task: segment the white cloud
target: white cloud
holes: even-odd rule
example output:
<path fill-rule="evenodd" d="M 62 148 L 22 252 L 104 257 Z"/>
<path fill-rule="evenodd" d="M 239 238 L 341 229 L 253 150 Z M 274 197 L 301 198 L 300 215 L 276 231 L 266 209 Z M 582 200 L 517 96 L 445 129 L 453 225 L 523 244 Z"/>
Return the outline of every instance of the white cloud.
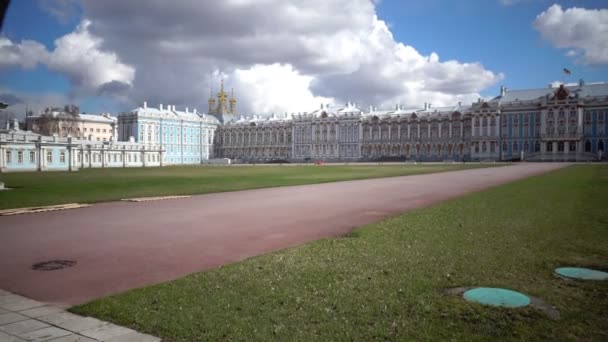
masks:
<path fill-rule="evenodd" d="M 37 64 L 48 57 L 48 53 L 43 45 L 37 42 L 29 40 L 25 40 L 19 44 L 15 44 L 5 37 L 0 37 L 0 67 L 7 67 L 15 65 L 18 65 L 25 69 L 30 69 L 36 67 Z"/>
<path fill-rule="evenodd" d="M 75 31 L 60 38 L 55 41 L 56 48 L 45 62 L 50 69 L 66 75 L 71 79 L 73 83 L 90 89 L 95 89 L 107 83 L 114 82 L 119 82 L 127 84 L 131 84 L 135 75 L 135 69 L 131 66 L 121 63 L 115 53 L 101 50 L 102 39 L 98 37 L 91 35 L 88 30 L 91 21 L 85 20 L 76 28 Z"/>
<path fill-rule="evenodd" d="M 554 4 L 545 11 L 539 14 L 534 22 L 534 26 L 540 33 L 543 38 L 558 48 L 567 48 L 572 49 L 566 53 L 569 56 L 576 56 L 579 50 L 582 54 L 582 61 L 587 64 L 596 65 L 604 64 L 608 63 L 608 19 L 608 9 L 587 9 L 574 7 L 563 10 L 560 5 Z"/>
<path fill-rule="evenodd" d="M 487 70 L 478 62 L 442 61 L 437 53 L 422 54 L 414 47 L 396 41 L 386 23 L 376 17 L 376 2 L 367 0 L 316 0 L 304 1 L 264 0 L 230 0 L 217 2 L 193 0 L 170 2 L 163 0 L 147 0 L 145 7 L 136 1 L 105 0 L 101 1 L 81 1 L 83 16 L 87 19 L 72 33 L 57 40 L 57 47 L 46 61 L 49 68 L 67 75 L 79 87 L 99 90 L 122 89 L 119 81 L 133 86 L 128 93 L 132 102 L 166 103 L 205 109 L 209 88 L 218 86 L 217 72 L 226 75 L 228 87 L 234 86 L 239 104 L 239 111 L 244 114 L 269 112 L 304 111 L 316 108 L 319 102 L 331 101 L 393 106 L 397 102 L 407 105 L 419 105 L 425 102 L 441 105 L 477 99 L 481 91 L 502 79 L 504 75 Z"/>
<path fill-rule="evenodd" d="M 77 92 L 94 93 L 102 86 L 118 82 L 127 85 L 131 85 L 135 76 L 135 69 L 131 66 L 121 63 L 117 55 L 112 52 L 102 51 L 101 46 L 103 40 L 91 34 L 88 30 L 91 21 L 84 20 L 73 32 L 61 37 L 55 41 L 55 47 L 54 51 L 49 51 L 40 43 L 28 40 L 19 43 L 15 43 L 4 37 L 0 37 L 0 65 L 5 67 L 17 65 L 27 69 L 35 67 L 39 63 L 47 66 L 50 70 L 55 71 L 67 76 Z"/>
<path fill-rule="evenodd" d="M 291 113 L 313 108 L 320 103 L 332 103 L 335 99 L 316 96 L 311 92 L 310 87 L 313 77 L 302 75 L 290 65 L 271 64 L 273 65 L 255 65 L 247 69 L 238 69 L 234 71 L 233 76 L 235 85 L 241 89 L 248 89 L 241 96 L 240 101 L 246 102 L 257 113 L 273 113 L 282 114 L 285 112 Z"/>

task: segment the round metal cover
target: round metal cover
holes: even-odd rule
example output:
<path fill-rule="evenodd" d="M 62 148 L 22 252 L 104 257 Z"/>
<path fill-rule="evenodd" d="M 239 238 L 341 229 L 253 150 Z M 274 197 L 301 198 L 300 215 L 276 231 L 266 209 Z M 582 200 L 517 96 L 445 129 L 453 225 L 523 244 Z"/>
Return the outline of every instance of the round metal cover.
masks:
<path fill-rule="evenodd" d="M 608 273 L 603 271 L 595 270 L 587 268 L 573 267 L 561 267 L 555 269 L 555 273 L 561 276 L 569 278 L 584 280 L 608 280 Z"/>
<path fill-rule="evenodd" d="M 34 264 L 31 268 L 34 270 L 43 271 L 52 271 L 70 267 L 74 266 L 77 262 L 73 260 L 53 260 L 51 261 L 47 261 Z"/>
<path fill-rule="evenodd" d="M 464 292 L 463 297 L 468 301 L 475 302 L 486 305 L 514 308 L 527 306 L 531 302 L 529 297 L 521 293 L 515 291 L 499 288 L 485 288 L 475 288 Z"/>

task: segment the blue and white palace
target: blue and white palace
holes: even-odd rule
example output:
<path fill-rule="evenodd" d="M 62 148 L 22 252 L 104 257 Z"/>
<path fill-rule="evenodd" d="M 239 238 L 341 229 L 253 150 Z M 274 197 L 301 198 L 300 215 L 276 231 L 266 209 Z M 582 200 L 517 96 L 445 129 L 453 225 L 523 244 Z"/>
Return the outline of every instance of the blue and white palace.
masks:
<path fill-rule="evenodd" d="M 236 115 L 236 98 L 225 93 L 222 85 L 217 98 L 211 97 L 207 114 L 186 108 L 182 111 L 171 105 L 148 107 L 145 101 L 140 108 L 118 114 L 116 134 L 108 141 L 94 141 L 90 139 L 41 135 L 28 131 L 21 131 L 15 123 L 0 131 L 0 172 L 16 171 L 77 170 L 82 168 L 127 167 L 143 167 L 190 164 L 203 164 L 226 158 L 239 162 L 300 161 L 320 160 L 329 161 L 478 161 L 483 160 L 586 161 L 606 159 L 605 150 L 608 143 L 608 83 L 585 84 L 582 80 L 575 85 L 511 91 L 503 86 L 499 95 L 491 100 L 445 107 L 434 107 L 428 104 L 420 108 L 405 108 L 399 105 L 392 110 L 362 109 L 351 103 L 339 106 L 322 104 L 317 110 L 278 117 L 255 116 L 247 118 Z"/>

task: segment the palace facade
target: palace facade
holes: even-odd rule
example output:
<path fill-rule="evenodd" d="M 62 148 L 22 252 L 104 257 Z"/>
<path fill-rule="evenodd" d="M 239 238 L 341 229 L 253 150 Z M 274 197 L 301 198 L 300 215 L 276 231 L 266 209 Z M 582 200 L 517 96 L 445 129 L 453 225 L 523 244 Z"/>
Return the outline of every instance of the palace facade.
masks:
<path fill-rule="evenodd" d="M 379 111 L 372 108 L 365 112 L 350 102 L 342 106 L 323 105 L 313 112 L 293 114 L 289 117 L 258 117 L 227 120 L 217 128 L 214 143 L 214 157 L 234 159 L 245 162 L 322 160 L 327 161 L 448 161 L 519 160 L 558 161 L 597 160 L 605 157 L 603 152 L 608 141 L 608 84 L 586 84 L 582 81 L 577 85 L 510 91 L 502 86 L 500 95 L 489 101 L 480 100 L 470 105 L 459 104 L 449 107 L 432 107 L 429 103 L 421 108 L 407 108 L 397 105 L 394 110 Z"/>
<path fill-rule="evenodd" d="M 426 103 L 422 108 L 408 108 L 398 105 L 392 110 L 378 110 L 374 108 L 364 111 L 353 103 L 342 105 L 322 105 L 314 111 L 280 116 L 237 117 L 236 99 L 224 92 L 223 81 L 217 98 L 209 97 L 209 114 L 187 109 L 182 111 L 171 105 L 153 108 L 144 103 L 138 108 L 118 115 L 117 126 L 112 126 L 110 117 L 91 118 L 93 122 L 103 121 L 115 131 L 105 141 L 77 132 L 47 136 L 28 131 L 20 131 L 16 123 L 0 131 L 0 171 L 55 170 L 76 170 L 89 167 L 136 167 L 209 163 L 216 159 L 225 158 L 244 163 L 325 161 L 332 162 L 380 161 L 498 161 L 519 160 L 542 161 L 586 161 L 606 159 L 604 152 L 608 142 L 608 83 L 587 84 L 581 81 L 576 85 L 513 91 L 501 86 L 500 95 L 490 100 L 438 108 Z"/>

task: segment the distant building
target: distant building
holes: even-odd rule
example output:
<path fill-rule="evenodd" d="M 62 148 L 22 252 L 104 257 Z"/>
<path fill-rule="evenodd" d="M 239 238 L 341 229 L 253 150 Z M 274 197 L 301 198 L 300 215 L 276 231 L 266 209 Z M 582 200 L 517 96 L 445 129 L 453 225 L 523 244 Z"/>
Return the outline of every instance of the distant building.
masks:
<path fill-rule="evenodd" d="M 235 96 L 228 97 L 222 85 L 216 99 L 209 98 L 209 115 L 188 110 L 179 111 L 172 105 L 149 108 L 145 102 L 140 107 L 120 114 L 117 120 L 108 115 L 101 116 L 80 114 L 73 107 L 63 111 L 48 111 L 43 115 L 27 118 L 29 131 L 21 131 L 15 120 L 8 129 L 0 129 L 0 171 L 39 170 L 75 170 L 87 167 L 137 167 L 209 163 L 213 159 L 229 158 L 240 162 L 305 162 L 313 160 L 342 162 L 365 161 L 480 161 L 520 160 L 543 161 L 586 161 L 606 159 L 605 150 L 608 144 L 608 83 L 586 84 L 582 81 L 574 85 L 525 90 L 512 90 L 502 87 L 498 96 L 490 100 L 438 108 L 426 103 L 422 108 L 405 108 L 399 105 L 388 111 L 370 107 L 366 112 L 351 102 L 339 106 L 324 104 L 314 111 L 289 115 L 255 116 L 248 118 L 237 116 Z"/>
<path fill-rule="evenodd" d="M 106 168 L 162 166 L 161 160 L 162 150 L 159 145 L 145 145 L 132 142 L 98 141 L 84 140 L 71 137 L 45 136 L 28 131 L 19 130 L 15 119 L 7 129 L 0 129 L 0 172 L 31 171 L 75 171 L 85 168 Z"/>
<path fill-rule="evenodd" d="M 26 130 L 39 134 L 50 136 L 67 137 L 95 141 L 116 141 L 117 133 L 117 119 L 109 114 L 96 115 L 84 114 L 63 109 L 54 108 L 50 108 L 40 115 L 26 117 Z"/>
<path fill-rule="evenodd" d="M 146 101 L 141 106 L 128 112 L 121 113 L 118 117 L 118 134 L 119 140 L 137 142 L 144 146 L 157 145 L 163 148 L 162 165 L 179 164 L 198 164 L 203 163 L 211 157 L 214 132 L 219 122 L 215 116 L 199 113 L 195 110 L 191 111 L 187 108 L 183 111 L 178 111 L 174 105 L 159 105 L 159 108 L 148 107 Z"/>
<path fill-rule="evenodd" d="M 289 117 L 245 118 L 226 122 L 218 127 L 214 142 L 215 157 L 223 157 L 252 162 L 279 160 L 300 161 L 320 160 L 329 161 L 447 161 L 514 160 L 561 161 L 594 160 L 605 158 L 605 150 L 608 143 L 608 83 L 586 84 L 582 80 L 576 85 L 511 91 L 502 86 L 500 95 L 489 101 L 480 100 L 470 105 L 459 104 L 447 107 L 434 107 L 426 103 L 423 108 L 407 109 L 398 105 L 392 110 L 378 110 L 374 108 L 364 111 L 351 103 L 340 106 L 323 105 L 313 112 L 293 114 Z"/>

